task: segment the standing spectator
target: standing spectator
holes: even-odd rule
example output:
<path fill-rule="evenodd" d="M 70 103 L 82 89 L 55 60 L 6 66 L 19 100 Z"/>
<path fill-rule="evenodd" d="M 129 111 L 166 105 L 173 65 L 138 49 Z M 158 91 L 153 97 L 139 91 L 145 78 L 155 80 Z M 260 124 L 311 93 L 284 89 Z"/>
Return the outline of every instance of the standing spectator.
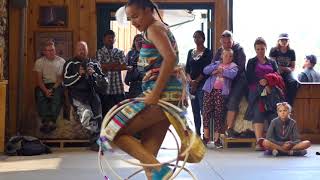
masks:
<path fill-rule="evenodd" d="M 110 82 L 109 86 L 107 87 L 106 94 L 101 95 L 103 114 L 104 117 L 110 109 L 115 105 L 124 99 L 124 86 L 122 80 L 121 70 L 125 70 L 127 69 L 124 52 L 122 50 L 113 47 L 115 42 L 115 33 L 111 30 L 109 30 L 104 33 L 104 40 L 103 38 L 104 46 L 98 50 L 96 54 L 97 60 L 101 65 L 104 75 L 105 73 Z"/>
<path fill-rule="evenodd" d="M 48 133 L 56 129 L 56 121 L 60 112 L 63 102 L 63 89 L 61 85 L 62 81 L 63 66 L 66 61 L 62 58 L 56 55 L 55 45 L 53 41 L 47 41 L 43 48 L 43 56 L 41 58 L 37 59 L 35 63 L 34 70 L 36 73 L 37 82 L 37 86 L 35 92 L 36 96 L 36 100 L 38 112 L 41 118 L 42 124 L 39 130 L 44 133 Z"/>
<path fill-rule="evenodd" d="M 271 89 L 270 82 L 269 85 L 266 76 L 267 74 L 276 73 L 278 72 L 278 67 L 275 61 L 266 57 L 265 54 L 267 46 L 265 40 L 260 37 L 255 40 L 254 46 L 256 53 L 256 57 L 249 60 L 247 66 L 246 70 L 246 74 L 249 86 L 248 102 L 248 106 L 247 110 L 245 114 L 245 119 L 252 121 L 255 134 L 258 143 L 263 136 L 264 128 L 264 123 L 266 120 L 270 120 L 276 117 L 276 115 L 270 112 L 266 112 L 263 103 L 262 99 L 262 95 L 265 91 L 266 88 L 268 94 L 277 93 L 275 88 L 272 92 Z M 261 144 L 257 143 L 256 150 L 262 150 Z"/>
<path fill-rule="evenodd" d="M 98 150 L 98 146 L 95 142 L 97 139 L 100 131 L 100 127 L 102 122 L 102 115 L 101 102 L 99 97 L 94 88 L 96 73 L 99 75 L 103 75 L 101 71 L 100 64 L 91 61 L 88 57 L 88 48 L 86 42 L 81 41 L 77 43 L 76 50 L 76 57 L 72 58 L 65 64 L 64 73 L 64 84 L 68 89 L 69 96 L 71 99 L 73 105 L 76 109 L 76 112 L 83 126 L 90 131 L 91 135 L 90 141 L 92 150 Z"/>
<path fill-rule="evenodd" d="M 213 62 L 220 61 L 221 61 L 223 49 L 232 49 L 234 53 L 233 56 L 233 62 L 236 63 L 239 69 L 237 76 L 234 78 L 229 96 L 229 98 L 227 104 L 227 115 L 226 113 L 227 129 L 225 135 L 228 137 L 235 137 L 239 134 L 232 128 L 234 128 L 236 117 L 239 110 L 239 107 L 241 100 L 247 91 L 247 83 L 245 73 L 246 56 L 243 49 L 239 43 L 234 42 L 232 32 L 226 30 L 221 34 L 221 38 L 220 41 L 222 45 L 217 51 L 213 60 Z"/>
<path fill-rule="evenodd" d="M 289 43 L 289 37 L 287 33 L 283 33 L 279 35 L 277 43 L 277 46 L 272 48 L 270 51 L 269 57 L 273 59 L 277 62 L 279 69 L 281 75 L 286 85 L 287 92 L 286 94 L 286 98 L 290 105 L 292 106 L 297 92 L 298 86 L 298 82 L 294 79 L 292 71 L 293 72 L 295 68 L 296 55 L 294 50 L 290 48 Z"/>
<path fill-rule="evenodd" d="M 139 67 L 137 63 L 138 63 L 140 51 L 141 47 L 142 47 L 143 37 L 141 34 L 137 34 L 134 38 L 132 47 L 130 51 L 128 53 L 126 57 L 126 61 L 128 62 L 128 67 L 133 67 L 129 69 L 128 70 L 125 79 L 125 83 L 130 86 L 129 88 L 129 92 L 127 96 L 127 98 L 134 98 L 138 96 L 142 93 L 142 79 L 144 74 L 143 71 L 143 67 Z"/>
<path fill-rule="evenodd" d="M 278 117 L 271 121 L 271 123 L 268 129 L 266 139 L 263 140 L 262 145 L 267 149 L 267 153 L 271 153 L 275 156 L 282 154 L 297 156 L 303 156 L 308 152 L 305 150 L 311 146 L 310 140 L 301 141 L 296 121 L 290 118 L 291 106 L 285 102 L 277 104 L 277 109 Z"/>
<path fill-rule="evenodd" d="M 299 81 L 304 82 L 320 82 L 320 74 L 314 70 L 314 66 L 316 65 L 317 61 L 317 59 L 315 55 L 309 55 L 307 56 L 306 56 L 304 65 L 303 67 L 304 71 L 300 73 L 298 77 Z"/>
<path fill-rule="evenodd" d="M 233 61 L 232 63 L 233 57 L 233 53 L 232 49 L 224 49 L 222 55 L 222 62 L 218 61 L 211 64 L 204 68 L 203 72 L 207 75 L 212 75 L 206 81 L 203 88 L 204 92 L 204 105 L 203 103 L 204 109 L 203 115 L 204 137 L 204 142 L 208 143 L 210 135 L 209 127 L 209 123 L 211 119 L 211 115 L 213 115 L 214 123 L 214 144 L 216 148 L 222 148 L 222 144 L 220 140 L 220 136 L 223 132 L 224 126 L 224 118 L 223 114 L 226 100 L 228 97 L 232 83 L 232 79 L 236 77 L 238 70 L 237 66 Z"/>
<path fill-rule="evenodd" d="M 196 48 L 189 50 L 187 58 L 186 69 L 187 76 L 187 80 L 190 86 L 190 88 L 189 92 L 195 97 L 191 99 L 191 101 L 192 109 L 193 113 L 196 132 L 200 137 L 201 135 L 201 131 L 200 133 L 201 125 L 201 115 L 203 104 L 203 93 L 202 89 L 204 84 L 207 77 L 203 72 L 204 67 L 205 67 L 209 64 L 210 64 L 212 57 L 212 51 L 204 46 L 205 38 L 205 34 L 201 31 L 196 31 L 193 36 L 195 44 L 196 44 Z"/>

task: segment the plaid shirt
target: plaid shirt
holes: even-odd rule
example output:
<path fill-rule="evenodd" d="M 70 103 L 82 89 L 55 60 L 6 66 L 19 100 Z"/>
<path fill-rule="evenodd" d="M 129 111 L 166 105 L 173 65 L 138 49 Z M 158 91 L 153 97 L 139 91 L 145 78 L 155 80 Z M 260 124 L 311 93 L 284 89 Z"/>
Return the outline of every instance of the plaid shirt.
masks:
<path fill-rule="evenodd" d="M 126 63 L 125 56 L 123 51 L 116 48 L 111 49 L 107 49 L 104 45 L 102 48 L 98 50 L 96 55 L 98 63 L 99 62 L 101 63 L 99 64 L 117 63 L 124 64 Z M 105 73 L 108 78 L 110 82 L 110 86 L 108 86 L 107 90 L 107 94 L 111 95 L 122 94 L 124 93 L 124 88 L 122 80 L 121 71 L 107 71 Z"/>

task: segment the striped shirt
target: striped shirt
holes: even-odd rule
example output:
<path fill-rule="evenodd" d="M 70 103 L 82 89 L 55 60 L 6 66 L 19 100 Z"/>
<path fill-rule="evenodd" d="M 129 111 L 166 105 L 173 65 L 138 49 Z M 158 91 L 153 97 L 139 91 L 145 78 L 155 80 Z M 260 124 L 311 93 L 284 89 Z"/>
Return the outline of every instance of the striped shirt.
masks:
<path fill-rule="evenodd" d="M 144 35 L 144 41 L 140 50 L 140 54 L 139 58 L 138 65 L 139 66 L 145 67 L 146 72 L 147 71 L 151 69 L 159 68 L 161 65 L 163 58 L 160 53 L 156 48 L 154 44 L 149 40 L 145 38 L 146 36 L 147 38 L 147 34 L 145 31 Z M 179 60 L 178 55 L 178 47 L 175 39 L 171 31 L 168 31 L 167 34 L 173 48 L 176 53 L 177 57 L 176 63 L 178 64 Z"/>

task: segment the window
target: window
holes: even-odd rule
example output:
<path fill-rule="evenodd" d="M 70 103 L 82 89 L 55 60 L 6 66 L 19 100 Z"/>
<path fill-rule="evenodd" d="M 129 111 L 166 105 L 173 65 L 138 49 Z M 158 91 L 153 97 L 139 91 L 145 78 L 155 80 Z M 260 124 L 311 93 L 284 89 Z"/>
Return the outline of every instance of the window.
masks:
<path fill-rule="evenodd" d="M 253 47 L 254 41 L 257 37 L 261 36 L 267 41 L 268 49 L 266 54 L 268 57 L 270 49 L 276 45 L 278 36 L 281 33 L 285 32 L 289 34 L 290 42 L 290 47 L 295 50 L 296 56 L 296 72 L 301 72 L 304 61 L 305 55 L 312 54 L 316 55 L 318 59 L 318 63 L 315 67 L 316 71 L 320 71 L 320 36 L 318 32 L 320 28 L 318 17 L 320 17 L 320 13 L 319 9 L 320 3 L 318 0 L 306 0 L 308 1 L 290 0 L 243 0 L 239 1 L 233 1 L 233 21 L 234 39 L 241 44 L 244 48 L 248 59 L 255 56 L 255 52 Z"/>

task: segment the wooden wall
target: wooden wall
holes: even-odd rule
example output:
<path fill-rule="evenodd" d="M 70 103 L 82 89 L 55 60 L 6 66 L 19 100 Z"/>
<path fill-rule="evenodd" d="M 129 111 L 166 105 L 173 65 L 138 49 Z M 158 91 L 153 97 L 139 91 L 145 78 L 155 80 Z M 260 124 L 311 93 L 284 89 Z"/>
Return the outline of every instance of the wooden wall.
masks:
<path fill-rule="evenodd" d="M 293 111 L 293 116 L 296 121 L 297 121 L 298 125 L 298 127 L 304 139 L 309 139 L 314 143 L 320 143 L 320 84 L 302 84 L 298 91 L 298 93 L 294 104 Z"/>
<path fill-rule="evenodd" d="M 15 8 L 10 7 L 9 16 L 9 41 L 9 90 L 8 94 L 9 98 L 9 116 L 6 127 L 8 137 L 16 133 L 19 127 L 23 127 L 27 134 L 33 134 L 35 126 L 35 102 L 34 97 L 35 79 L 32 71 L 35 60 L 35 32 L 52 32 L 70 31 L 72 32 L 73 44 L 80 40 L 85 40 L 88 44 L 90 56 L 94 56 L 97 48 L 97 44 L 96 3 L 112 3 L 127 2 L 122 0 L 37 0 L 29 0 L 29 4 L 27 9 L 26 28 L 25 37 L 26 41 L 25 48 L 24 73 L 23 116 L 19 121 L 17 112 L 18 106 L 17 102 L 18 92 L 18 80 L 19 36 L 20 10 Z M 212 6 L 216 7 L 214 11 L 214 30 L 212 36 L 214 39 L 212 46 L 216 48 L 220 46 L 219 39 L 221 33 L 227 28 L 228 16 L 227 8 L 228 4 L 228 0 L 159 0 L 154 2 L 167 3 L 212 3 Z M 68 25 L 65 27 L 45 28 L 39 26 L 39 6 L 68 6 Z"/>
<path fill-rule="evenodd" d="M 32 133 L 34 126 L 35 106 L 33 90 L 35 86 L 35 80 L 32 73 L 35 60 L 34 37 L 34 33 L 39 31 L 43 32 L 56 31 L 71 31 L 73 38 L 73 44 L 80 40 L 88 41 L 90 57 L 94 55 L 96 51 L 97 38 L 96 9 L 96 3 L 112 3 L 127 2 L 122 0 L 33 0 L 29 0 L 29 6 L 27 10 L 27 29 L 25 35 L 26 43 L 24 69 L 25 73 L 24 80 L 24 94 L 23 117 L 20 125 Z M 304 138 L 308 138 L 315 142 L 320 143 L 320 85 L 302 85 L 298 93 L 294 108 L 293 116 L 298 122 L 299 128 Z M 6 123 L 6 129 L 7 135 L 12 135 L 16 133 L 18 124 L 17 115 L 18 73 L 19 28 L 19 9 L 10 8 L 9 23 L 9 37 L 10 41 L 9 46 L 9 89 L 8 93 L 9 99 L 9 119 Z M 228 28 L 228 0 L 159 0 L 154 2 L 169 3 L 211 3 L 215 8 L 214 13 L 214 30 L 212 36 L 214 40 L 212 47 L 216 48 L 220 46 L 219 39 L 222 32 Z M 39 6 L 53 6 L 63 5 L 68 7 L 68 26 L 57 28 L 42 28 L 38 26 Z"/>

